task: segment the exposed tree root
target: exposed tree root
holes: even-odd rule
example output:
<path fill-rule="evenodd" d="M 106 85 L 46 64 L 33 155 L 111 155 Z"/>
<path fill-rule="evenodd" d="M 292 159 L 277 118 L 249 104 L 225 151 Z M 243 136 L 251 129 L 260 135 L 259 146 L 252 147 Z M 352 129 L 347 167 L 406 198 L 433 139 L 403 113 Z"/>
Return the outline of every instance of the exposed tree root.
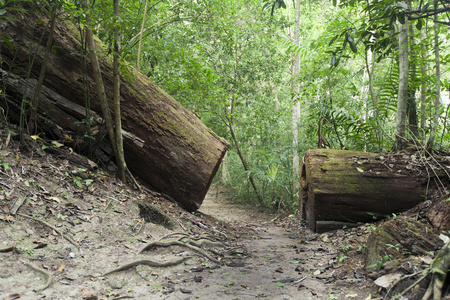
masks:
<path fill-rule="evenodd" d="M 446 279 L 447 273 L 450 268 L 450 242 L 445 245 L 442 248 L 436 255 L 432 263 L 428 269 L 424 271 L 408 275 L 403 276 L 394 283 L 392 285 L 383 299 L 389 299 L 390 295 L 395 288 L 400 282 L 404 280 L 422 273 L 423 275 L 417 280 L 407 288 L 400 293 L 401 297 L 405 295 L 426 278 L 431 275 L 431 281 L 425 294 L 423 295 L 422 300 L 440 300 L 442 297 L 442 290 Z"/>
<path fill-rule="evenodd" d="M 48 288 L 51 284 L 53 280 L 53 278 L 51 274 L 45 270 L 37 267 L 32 264 L 28 262 L 24 262 L 24 264 L 28 266 L 36 271 L 37 271 L 47 276 L 47 280 L 46 284 L 42 287 L 35 290 L 42 291 Z"/>
<path fill-rule="evenodd" d="M 111 274 L 114 273 L 127 270 L 133 267 L 140 265 L 146 265 L 152 267 L 158 267 L 162 268 L 174 266 L 178 265 L 185 262 L 187 260 L 191 258 L 192 257 L 185 257 L 178 260 L 161 263 L 152 261 L 150 260 L 143 259 L 141 260 L 137 260 L 126 264 L 118 268 L 108 271 L 100 276 L 106 276 Z"/>
<path fill-rule="evenodd" d="M 215 233 L 225 238 L 227 238 L 227 235 L 224 233 L 220 231 L 213 228 L 211 228 L 205 225 L 200 222 L 198 222 L 184 216 L 185 217 L 181 217 L 187 221 L 192 223 L 205 230 L 214 232 Z"/>
<path fill-rule="evenodd" d="M 153 242 L 147 245 L 138 251 L 138 255 L 139 254 L 152 248 L 160 247 L 164 247 L 177 246 L 184 247 L 189 249 L 200 254 L 210 260 L 218 264 L 221 264 L 221 262 L 210 255 L 198 247 L 178 241 L 163 242 L 157 241 L 158 242 Z"/>
<path fill-rule="evenodd" d="M 176 232 L 169 234 L 161 238 L 160 239 L 160 240 L 164 240 L 167 239 L 172 238 L 179 235 L 185 237 L 190 237 L 190 235 L 186 233 L 179 232 Z"/>
<path fill-rule="evenodd" d="M 209 240 L 210 239 L 203 239 L 205 240 L 201 240 L 201 242 L 194 241 L 192 240 L 188 240 L 187 243 L 194 246 L 199 248 L 203 248 L 205 246 L 209 247 L 226 248 L 226 247 L 223 243 Z"/>
<path fill-rule="evenodd" d="M 40 222 L 45 225 L 51 228 L 65 239 L 78 248 L 79 248 L 79 245 L 73 239 L 68 236 L 64 234 L 59 230 L 55 227 L 44 221 L 27 215 L 19 213 L 17 213 L 18 215 Z"/>
<path fill-rule="evenodd" d="M 433 296 L 433 300 L 440 300 L 442 296 L 442 291 L 446 278 L 448 270 L 450 267 L 450 242 L 448 242 L 437 254 L 434 259 L 430 267 L 431 269 L 432 278 L 429 286 L 424 296 L 423 295 L 423 300 L 427 300 L 431 299 L 432 294 Z"/>

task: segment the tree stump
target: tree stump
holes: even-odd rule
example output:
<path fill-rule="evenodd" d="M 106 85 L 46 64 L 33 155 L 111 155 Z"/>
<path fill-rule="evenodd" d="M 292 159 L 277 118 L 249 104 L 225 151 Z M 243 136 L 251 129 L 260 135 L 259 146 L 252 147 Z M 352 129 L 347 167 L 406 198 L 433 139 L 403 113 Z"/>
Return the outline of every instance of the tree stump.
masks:
<path fill-rule="evenodd" d="M 319 232 L 340 228 L 360 222 L 370 222 L 375 218 L 384 217 L 410 208 L 424 200 L 425 190 L 427 179 L 420 175 L 422 172 L 409 155 L 400 153 L 391 155 L 342 150 L 323 149 L 307 150 L 303 158 L 301 170 L 301 199 L 303 203 L 305 217 L 311 230 Z"/>

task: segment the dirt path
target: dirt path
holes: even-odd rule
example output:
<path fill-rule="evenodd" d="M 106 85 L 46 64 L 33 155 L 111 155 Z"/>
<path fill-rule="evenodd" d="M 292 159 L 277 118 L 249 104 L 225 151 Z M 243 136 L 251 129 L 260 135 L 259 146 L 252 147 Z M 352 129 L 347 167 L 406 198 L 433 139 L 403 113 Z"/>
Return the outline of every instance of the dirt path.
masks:
<path fill-rule="evenodd" d="M 7 172 L 0 173 L 0 183 L 4 188 L 4 194 L 0 194 L 0 299 L 84 299 L 88 300 L 109 299 L 286 299 L 365 299 L 369 291 L 364 280 L 354 278 L 360 262 L 353 260 L 351 265 L 337 264 L 339 241 L 345 234 L 317 235 L 298 228 L 296 221 L 259 212 L 254 208 L 241 206 L 228 202 L 223 193 L 215 187 L 211 189 L 198 213 L 190 214 L 154 193 L 140 194 L 101 173 L 82 172 L 90 180 L 89 184 L 70 174 L 80 174 L 80 169 L 49 156 L 35 156 L 14 166 L 16 158 L 13 152 L 2 151 L 2 159 L 11 165 Z M 174 219 L 175 227 L 170 230 L 160 225 L 143 222 L 136 204 L 140 203 L 157 203 Z M 26 196 L 27 201 L 21 205 L 20 214 L 12 217 L 9 213 L 14 204 Z M 171 266 L 157 267 L 153 263 L 165 263 Z"/>
<path fill-rule="evenodd" d="M 343 280 L 339 279 L 341 271 L 333 266 L 337 256 L 337 249 L 329 242 L 321 241 L 318 236 L 305 230 L 299 231 L 286 229 L 274 222 L 274 217 L 263 213 L 257 212 L 253 208 L 233 204 L 226 200 L 222 193 L 213 187 L 208 194 L 200 211 L 231 223 L 235 227 L 247 228 L 251 229 L 249 234 L 241 236 L 239 242 L 243 244 L 252 256 L 242 259 L 241 267 L 222 267 L 212 274 L 205 274 L 202 283 L 192 285 L 195 294 L 207 299 L 254 299 L 258 298 L 281 299 L 365 299 L 369 292 L 364 281 L 344 276 Z"/>

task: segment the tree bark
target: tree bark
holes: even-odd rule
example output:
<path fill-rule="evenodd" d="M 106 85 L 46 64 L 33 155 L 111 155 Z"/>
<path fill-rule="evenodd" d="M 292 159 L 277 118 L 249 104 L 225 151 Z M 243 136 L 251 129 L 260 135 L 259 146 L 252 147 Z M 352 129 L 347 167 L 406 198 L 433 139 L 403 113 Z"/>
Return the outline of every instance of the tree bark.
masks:
<path fill-rule="evenodd" d="M 416 47 L 414 30 L 414 26 L 410 22 L 409 29 L 409 33 L 410 53 L 411 61 L 409 66 L 411 79 L 409 80 L 408 89 L 407 109 L 408 119 L 408 129 L 409 135 L 414 141 L 416 143 L 420 141 L 418 122 L 417 114 L 416 91 L 418 87 L 417 68 L 417 54 Z"/>
<path fill-rule="evenodd" d="M 434 146 L 440 114 L 440 61 L 439 52 L 440 54 L 439 45 L 439 28 L 438 17 L 439 16 L 435 15 L 434 20 L 434 32 L 435 36 L 434 39 L 435 69 L 435 73 L 436 87 L 435 94 L 434 113 L 433 122 L 430 134 L 427 143 L 427 148 L 431 150 Z M 436 10 L 438 7 L 438 1 L 434 0 L 434 6 Z"/>
<path fill-rule="evenodd" d="M 426 130 L 426 122 L 427 118 L 426 109 L 426 96 L 427 84 L 426 80 L 427 74 L 427 58 L 426 35 L 426 26 L 423 26 L 421 30 L 420 36 L 421 46 L 421 58 L 422 56 L 421 65 L 421 81 L 420 104 L 421 102 L 420 111 L 420 130 L 421 128 L 420 134 L 421 141 L 424 145 L 426 136 L 425 134 Z"/>
<path fill-rule="evenodd" d="M 123 133 L 127 132 L 124 143 L 125 157 L 131 172 L 156 190 L 169 196 L 190 211 L 198 209 L 219 167 L 221 159 L 228 147 L 228 143 L 208 129 L 195 114 L 183 107 L 148 78 L 133 67 L 128 65 L 128 71 L 121 74 L 121 100 Z M 70 110 L 62 106 L 54 108 L 56 104 L 51 105 L 41 102 L 42 106 L 41 115 L 49 120 L 53 119 L 60 128 L 70 127 L 76 136 L 71 137 L 81 145 L 89 139 L 85 135 L 85 125 L 73 122 L 83 120 L 86 116 L 84 104 L 83 73 L 79 54 L 82 50 L 80 38 L 73 25 L 58 22 L 55 27 L 54 38 L 56 52 L 49 55 L 49 64 L 53 67 L 47 69 L 47 75 L 44 80 L 43 90 L 50 90 L 56 98 L 66 99 L 66 107 L 75 107 L 76 115 L 71 115 Z M 31 29 L 34 25 L 37 32 L 42 32 L 44 26 L 34 24 L 24 14 L 10 11 L 19 22 L 12 19 L 0 19 L 0 25 L 4 26 L 6 32 L 14 36 L 14 50 L 2 48 L 3 66 L 9 66 L 17 74 L 24 74 L 27 68 L 27 55 L 29 42 L 38 43 L 31 35 Z M 99 56 L 99 62 L 103 77 L 106 95 L 111 102 L 113 89 L 111 57 Z M 89 88 L 92 113 L 101 111 L 98 95 L 94 88 Z M 36 78 L 42 64 L 43 49 L 37 55 L 31 75 Z M 100 41 L 94 40 L 98 53 L 107 53 L 106 47 Z M 88 82 L 93 83 L 92 68 L 88 65 Z M 70 116 L 69 119 L 60 118 L 59 114 Z M 21 101 L 11 97 L 10 101 Z M 46 16 L 41 16 L 40 20 L 45 20 Z M 47 105 L 51 109 L 44 109 Z"/>
<path fill-rule="evenodd" d="M 434 203 L 427 213 L 427 218 L 433 226 L 441 231 L 446 231 L 450 230 L 450 203 L 448 195 L 441 199 L 440 199 Z"/>
<path fill-rule="evenodd" d="M 36 112 L 39 107 L 39 98 L 40 90 L 45 74 L 48 64 L 48 57 L 51 51 L 53 40 L 53 34 L 56 21 L 56 15 L 59 8 L 57 4 L 53 4 L 53 6 L 51 9 L 50 25 L 49 32 L 46 45 L 45 55 L 44 55 L 42 67 L 39 74 L 38 83 L 33 96 L 29 122 L 30 134 L 36 134 L 35 128 L 36 122 Z"/>
<path fill-rule="evenodd" d="M 396 117 L 395 140 L 395 149 L 399 150 L 403 149 L 406 139 L 406 117 L 407 111 L 408 89 L 409 62 L 408 53 L 408 22 L 409 21 L 405 20 L 405 24 L 398 23 L 399 31 L 399 84 L 398 91 L 397 110 Z"/>
<path fill-rule="evenodd" d="M 148 0 L 146 0 L 144 10 L 144 15 L 142 20 L 141 29 L 139 35 L 139 41 L 137 57 L 137 68 L 140 72 L 140 61 L 142 42 L 143 36 L 147 13 L 148 7 Z"/>
<path fill-rule="evenodd" d="M 100 66 L 93 34 L 92 25 L 89 6 L 89 0 L 83 0 L 83 4 L 86 10 L 85 14 L 86 24 L 87 22 L 86 41 L 87 45 L 92 68 L 92 72 L 98 99 L 100 104 L 103 117 L 105 121 L 108 136 L 111 142 L 114 155 L 117 160 L 118 154 L 113 123 L 110 111 L 109 106 L 108 98 L 106 94 L 102 76 L 102 69 Z M 114 91 L 114 83 L 112 88 Z"/>
<path fill-rule="evenodd" d="M 113 91 L 114 113 L 115 136 L 116 144 L 115 146 L 117 150 L 116 152 L 117 156 L 116 157 L 118 168 L 118 175 L 122 182 L 126 183 L 126 172 L 127 168 L 124 155 L 122 130 L 121 117 L 120 90 L 120 18 L 120 0 L 114 0 L 113 3 L 115 16 L 114 37 L 114 51 L 113 55 L 114 59 L 113 64 Z"/>
<path fill-rule="evenodd" d="M 427 224 L 405 218 L 398 218 L 388 221 L 382 224 L 374 231 L 370 235 L 367 241 L 367 247 L 365 253 L 365 264 L 366 268 L 371 265 L 375 264 L 380 261 L 382 257 L 387 255 L 394 259 L 402 258 L 411 255 L 419 256 L 424 255 L 428 252 L 437 250 L 443 246 L 443 242 L 439 237 L 439 232 Z"/>
<path fill-rule="evenodd" d="M 415 165 L 412 161 L 399 157 L 380 154 L 341 150 L 321 149 L 307 150 L 302 160 L 301 177 L 301 186 L 302 198 L 309 229 L 320 232 L 338 228 L 349 223 L 368 222 L 376 218 L 384 217 L 393 213 L 397 213 L 410 208 L 423 201 L 427 180 L 421 169 Z"/>
<path fill-rule="evenodd" d="M 292 193 L 294 197 L 298 196 L 299 190 L 299 166 L 300 168 L 298 148 L 299 143 L 298 139 L 299 133 L 298 123 L 300 118 L 300 85 L 298 75 L 300 72 L 300 58 L 298 54 L 295 57 L 294 61 L 292 77 L 293 101 L 292 109 L 293 109 L 292 115 L 293 137 L 292 149 L 293 159 L 293 189 Z M 299 45 L 300 25 L 300 6 L 301 2 L 300 0 L 296 0 L 295 14 L 295 18 L 294 41 L 295 45 Z M 299 212 L 302 216 L 303 213 L 303 208 L 300 201 Z"/>

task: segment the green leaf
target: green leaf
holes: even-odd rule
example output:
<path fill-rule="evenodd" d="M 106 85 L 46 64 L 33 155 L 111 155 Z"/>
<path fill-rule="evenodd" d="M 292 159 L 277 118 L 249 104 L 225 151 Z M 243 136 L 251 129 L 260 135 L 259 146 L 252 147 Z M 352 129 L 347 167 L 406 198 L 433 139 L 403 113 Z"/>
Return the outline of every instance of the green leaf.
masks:
<path fill-rule="evenodd" d="M 398 21 L 402 24 L 405 24 L 405 15 L 403 13 L 399 13 L 397 17 Z"/>
<path fill-rule="evenodd" d="M 337 5 L 337 0 L 333 0 L 333 2 L 332 2 L 334 7 L 338 6 Z"/>
<path fill-rule="evenodd" d="M 152 286 L 154 287 L 152 288 L 157 289 L 162 289 L 162 286 L 159 284 L 157 284 Z"/>
<path fill-rule="evenodd" d="M 337 65 L 337 60 L 336 55 L 333 55 L 332 59 L 331 60 L 331 66 L 336 67 Z"/>
<path fill-rule="evenodd" d="M 331 46 L 336 40 L 339 36 L 340 35 L 335 35 L 329 43 L 328 46 Z"/>
<path fill-rule="evenodd" d="M 352 51 L 352 52 L 357 53 L 357 49 L 353 36 L 349 35 L 348 38 L 349 44 Z"/>
<path fill-rule="evenodd" d="M 271 4 L 272 3 L 267 3 L 263 6 L 262 11 L 263 13 Z"/>
<path fill-rule="evenodd" d="M 1 34 L 0 37 L 3 42 L 9 47 L 7 48 L 14 49 L 14 47 L 12 43 L 5 34 Z"/>
<path fill-rule="evenodd" d="M 422 21 L 420 18 L 418 21 L 417 19 L 416 28 L 419 30 L 421 30 L 423 25 Z"/>
<path fill-rule="evenodd" d="M 275 284 L 279 287 L 284 287 L 284 284 L 280 282 L 278 282 Z"/>
<path fill-rule="evenodd" d="M 356 168 L 360 173 L 364 173 L 364 170 L 358 167 Z"/>
<path fill-rule="evenodd" d="M 432 268 L 432 270 L 434 273 L 438 273 L 444 275 L 446 275 L 446 273 L 440 269 L 438 268 Z"/>

